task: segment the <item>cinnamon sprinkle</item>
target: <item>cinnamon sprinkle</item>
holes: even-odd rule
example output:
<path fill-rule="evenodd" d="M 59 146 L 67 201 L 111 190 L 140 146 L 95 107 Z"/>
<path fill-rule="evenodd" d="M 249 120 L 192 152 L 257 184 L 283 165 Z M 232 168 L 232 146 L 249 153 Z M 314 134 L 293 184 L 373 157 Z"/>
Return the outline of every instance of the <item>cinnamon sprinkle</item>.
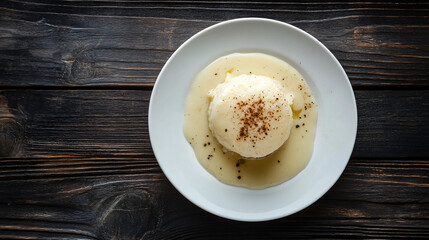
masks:
<path fill-rule="evenodd" d="M 258 140 L 264 140 L 269 133 L 271 127 L 270 123 L 271 119 L 275 121 L 280 121 L 280 117 L 275 117 L 274 111 L 266 109 L 266 104 L 274 104 L 274 102 L 267 102 L 264 96 L 254 96 L 254 97 L 244 100 L 237 102 L 237 108 L 241 114 L 237 114 L 238 117 L 240 117 L 240 121 L 242 126 L 239 131 L 239 133 L 236 140 L 242 140 L 246 141 L 249 137 L 254 144 Z"/>

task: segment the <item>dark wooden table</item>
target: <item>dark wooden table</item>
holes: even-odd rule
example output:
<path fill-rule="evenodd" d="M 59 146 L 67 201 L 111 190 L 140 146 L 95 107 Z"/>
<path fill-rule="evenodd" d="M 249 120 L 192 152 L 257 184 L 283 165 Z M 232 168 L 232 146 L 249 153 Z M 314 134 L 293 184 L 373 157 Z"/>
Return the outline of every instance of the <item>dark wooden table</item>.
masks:
<path fill-rule="evenodd" d="M 337 2 L 279 3 L 166 1 L 160 2 L 138 1 L 101 1 L 9 0 L 0 2 L 0 238 L 18 239 L 247 239 L 326 238 L 429 238 L 429 2 L 411 3 Z M 220 21 L 241 17 L 266 17 L 290 23 L 312 34 L 329 48 L 345 68 L 355 91 L 359 116 L 358 136 L 350 162 L 340 179 L 326 195 L 310 207 L 289 217 L 263 223 L 243 223 L 217 217 L 199 209 L 177 192 L 161 171 L 153 154 L 148 136 L 148 106 L 152 87 L 161 68 L 172 53 L 187 39 L 199 31 Z"/>

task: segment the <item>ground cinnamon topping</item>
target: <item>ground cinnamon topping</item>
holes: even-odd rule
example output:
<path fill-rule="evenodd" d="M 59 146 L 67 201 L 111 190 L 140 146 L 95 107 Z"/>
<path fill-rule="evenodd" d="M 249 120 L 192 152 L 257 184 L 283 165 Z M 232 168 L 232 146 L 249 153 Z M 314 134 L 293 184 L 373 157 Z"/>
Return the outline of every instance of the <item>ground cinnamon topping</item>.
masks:
<path fill-rule="evenodd" d="M 254 144 L 258 140 L 263 140 L 268 134 L 271 128 L 270 120 L 279 121 L 279 117 L 275 117 L 275 113 L 271 110 L 267 110 L 266 104 L 276 104 L 272 101 L 267 101 L 264 96 L 254 96 L 254 97 L 244 100 L 237 102 L 237 117 L 239 117 L 242 124 L 242 126 L 236 139 L 246 141 L 249 137 Z M 279 108 L 281 106 L 276 106 Z"/>

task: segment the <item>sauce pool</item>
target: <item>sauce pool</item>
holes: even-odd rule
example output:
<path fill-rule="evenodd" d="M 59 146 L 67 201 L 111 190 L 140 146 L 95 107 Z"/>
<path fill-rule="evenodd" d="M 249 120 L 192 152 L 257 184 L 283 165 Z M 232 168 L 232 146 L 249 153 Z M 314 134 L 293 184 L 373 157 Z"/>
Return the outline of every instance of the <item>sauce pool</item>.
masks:
<path fill-rule="evenodd" d="M 277 185 L 292 178 L 305 168 L 312 156 L 317 119 L 317 106 L 308 85 L 300 74 L 286 62 L 272 56 L 260 53 L 253 53 L 245 54 L 235 53 L 217 59 L 199 73 L 191 86 L 186 103 L 183 128 L 185 137 L 193 148 L 197 159 L 205 169 L 220 181 L 226 184 L 253 189 L 261 189 Z M 293 113 L 293 126 L 288 140 L 275 152 L 266 158 L 258 160 L 246 160 L 236 153 L 223 151 L 223 146 L 219 144 L 209 129 L 208 116 L 209 99 L 208 92 L 224 81 L 227 73 L 236 76 L 243 74 L 252 74 L 265 76 L 281 82 L 287 93 L 292 92 L 295 97 L 292 107 Z"/>

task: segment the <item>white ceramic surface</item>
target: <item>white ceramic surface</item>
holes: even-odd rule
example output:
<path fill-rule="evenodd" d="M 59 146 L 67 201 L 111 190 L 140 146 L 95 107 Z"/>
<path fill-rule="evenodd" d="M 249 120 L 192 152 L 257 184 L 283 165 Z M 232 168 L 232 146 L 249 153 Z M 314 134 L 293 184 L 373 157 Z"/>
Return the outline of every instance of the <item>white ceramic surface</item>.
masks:
<path fill-rule="evenodd" d="M 291 25 L 274 20 L 257 18 L 242 18 L 219 23 L 199 32 L 184 43 L 169 59 L 160 73 L 154 87 L 150 101 L 149 112 L 149 130 L 152 147 L 158 162 L 168 179 L 185 197 L 198 206 L 218 216 L 241 221 L 264 221 L 284 217 L 301 210 L 313 203 L 329 190 L 343 172 L 352 152 L 357 132 L 357 113 L 354 95 L 347 76 L 338 61 L 329 50 L 311 35 Z M 251 190 L 227 185 L 220 182 L 205 170 L 196 159 L 192 148 L 186 140 L 182 130 L 184 109 L 189 88 L 197 73 L 218 57 L 235 52 L 261 52 L 276 56 L 288 62 L 302 74 L 308 83 L 317 101 L 319 113 L 313 155 L 307 167 L 292 179 L 280 185 L 262 190 Z"/>

